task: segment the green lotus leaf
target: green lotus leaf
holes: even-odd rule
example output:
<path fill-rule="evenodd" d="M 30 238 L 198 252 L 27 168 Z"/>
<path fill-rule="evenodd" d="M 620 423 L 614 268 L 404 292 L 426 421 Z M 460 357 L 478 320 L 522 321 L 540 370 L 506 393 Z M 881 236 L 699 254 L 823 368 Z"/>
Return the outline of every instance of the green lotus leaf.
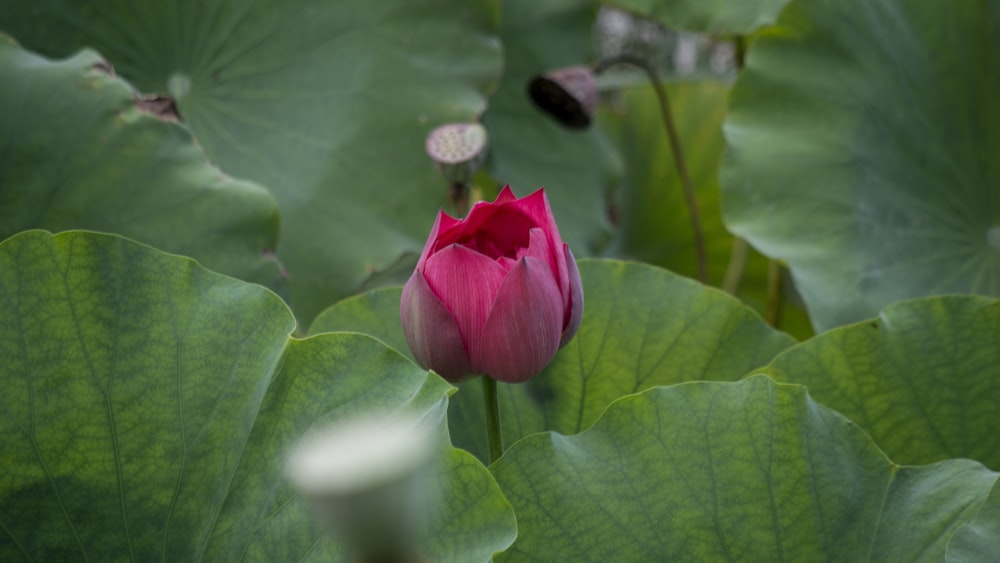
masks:
<path fill-rule="evenodd" d="M 918 465 L 958 457 L 973 458 L 1000 471 L 1000 438 L 994 427 L 1000 408 L 1000 300 L 971 296 L 943 296 L 904 302 L 887 307 L 877 318 L 826 332 L 779 354 L 765 371 L 777 379 L 805 385 L 816 400 L 840 412 L 862 427 L 895 462 Z"/>
<path fill-rule="evenodd" d="M 335 332 L 339 331 L 356 332 L 373 336 L 392 348 L 415 362 L 403 332 L 400 317 L 400 307 L 402 288 L 398 287 L 385 287 L 347 298 L 328 308 L 318 315 L 309 329 L 308 334 L 314 335 L 326 332 Z"/>
<path fill-rule="evenodd" d="M 985 0 L 950 3 L 848 0 L 843 2 L 791 1 L 774 28 L 763 33 L 750 51 L 746 66 L 732 92 L 725 132 L 729 146 L 721 173 L 724 215 L 728 227 L 767 255 L 787 261 L 817 331 L 869 318 L 892 302 L 938 294 L 967 293 L 1000 296 L 1000 170 L 1000 151 L 994 131 L 1000 130 L 1000 102 L 995 94 L 1000 85 L 1000 61 L 992 39 L 1000 30 L 996 9 Z"/>
<path fill-rule="evenodd" d="M 790 337 L 767 326 L 753 311 L 724 293 L 649 265 L 606 260 L 580 260 L 579 265 L 584 288 L 585 304 L 583 319 L 576 337 L 558 353 L 546 370 L 525 384 L 499 386 L 503 428 L 507 444 L 532 433 L 548 430 L 574 434 L 591 425 L 610 403 L 622 396 L 658 386 L 694 380 L 736 380 L 758 366 L 763 365 L 794 342 Z M 332 330 L 353 331 L 370 334 L 399 350 L 409 353 L 399 322 L 399 288 L 386 288 L 346 300 L 321 314 L 310 329 L 311 334 Z M 479 380 L 461 382 L 448 407 L 452 442 L 485 459 L 484 417 Z"/>
<path fill-rule="evenodd" d="M 475 119 L 485 108 L 485 94 L 496 85 L 500 69 L 500 49 L 495 33 L 499 12 L 497 0 L 366 1 L 270 0 L 249 4 L 222 0 L 140 1 L 96 5 L 84 0 L 10 0 L 0 4 L 0 26 L 24 44 L 49 56 L 63 56 L 85 45 L 98 49 L 118 72 L 144 92 L 169 94 L 210 158 L 229 174 L 263 183 L 271 189 L 281 210 L 281 234 L 277 252 L 288 271 L 292 308 L 305 326 L 322 308 L 355 291 L 369 278 L 420 251 L 436 210 L 446 201 L 447 185 L 424 152 L 424 137 L 438 124 Z"/>
<path fill-rule="evenodd" d="M 995 556 L 997 549 L 997 538 L 1000 538 L 1000 485 L 995 484 L 991 492 L 974 518 L 956 531 L 947 547 L 946 558 L 947 563 L 975 563 L 986 561 Z"/>
<path fill-rule="evenodd" d="M 101 57 L 87 49 L 66 60 L 51 61 L 19 48 L 7 35 L 0 38 L 0 113 L 5 117 L 0 120 L 0 240 L 34 227 L 50 230 L 88 229 L 122 234 L 171 252 L 192 256 L 211 269 L 276 289 L 282 288 L 280 266 L 273 256 L 278 234 L 278 209 L 270 194 L 259 186 L 231 178 L 209 163 L 185 126 L 161 119 L 141 109 L 136 92 L 124 81 L 108 74 Z"/>
<path fill-rule="evenodd" d="M 749 34 L 761 27 L 773 23 L 788 0 L 702 0 L 695 2 L 679 0 L 608 0 L 609 4 L 649 18 L 655 19 L 670 27 L 684 30 L 717 34 Z"/>
<path fill-rule="evenodd" d="M 190 259 L 169 255 L 115 236 L 73 231 L 54 236 L 41 231 L 26 231 L 0 244 L 0 383 L 5 391 L 0 401 L 0 447 L 4 461 L 0 485 L 0 560 L 274 561 L 343 560 L 343 550 L 314 522 L 281 476 L 285 450 L 313 424 L 376 411 L 406 409 L 441 421 L 451 387 L 372 338 L 355 334 L 328 334 L 303 340 L 288 337 L 296 322 L 284 303 L 268 290 L 205 270 Z M 485 468 L 467 453 L 450 448 L 434 485 L 443 499 L 424 550 L 431 560 L 485 561 L 511 543 L 516 532 L 512 511 Z M 446 427 L 440 422 L 439 440 L 447 440 Z"/>
<path fill-rule="evenodd" d="M 589 0 L 560 0 L 540 2 L 531 0 L 505 0 L 500 35 L 504 45 L 505 69 L 502 81 L 483 118 L 490 134 L 492 146 L 486 168 L 497 182 L 510 185 L 519 196 L 524 196 L 540 187 L 545 187 L 563 239 L 569 244 L 578 257 L 595 254 L 606 246 L 611 233 L 606 195 L 617 181 L 620 171 L 614 150 L 601 131 L 595 128 L 584 131 L 567 129 L 534 107 L 527 93 L 527 85 L 533 76 L 561 67 L 585 64 L 592 50 L 595 4 Z"/>
<path fill-rule="evenodd" d="M 951 535 L 976 518 L 999 475 L 971 460 L 952 460 L 924 466 L 900 466 L 891 462 L 860 429 L 835 412 L 813 401 L 802 386 L 777 384 L 763 375 L 736 382 L 696 382 L 653 389 L 616 401 L 590 429 L 572 437 L 549 432 L 530 436 L 515 444 L 490 468 L 516 511 L 520 531 L 516 543 L 498 560 L 505 561 L 941 561 Z M 987 538 L 992 554 L 1000 551 L 1000 537 Z"/>

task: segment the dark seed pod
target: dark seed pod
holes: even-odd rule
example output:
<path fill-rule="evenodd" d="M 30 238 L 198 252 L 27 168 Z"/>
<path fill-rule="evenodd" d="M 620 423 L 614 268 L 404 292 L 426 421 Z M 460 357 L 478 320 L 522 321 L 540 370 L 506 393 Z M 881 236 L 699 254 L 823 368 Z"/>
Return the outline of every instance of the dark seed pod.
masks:
<path fill-rule="evenodd" d="M 597 81 L 592 68 L 585 66 L 576 66 L 556 70 L 536 76 L 529 84 L 529 94 L 537 107 L 569 128 L 582 129 L 589 126 L 598 101 Z"/>

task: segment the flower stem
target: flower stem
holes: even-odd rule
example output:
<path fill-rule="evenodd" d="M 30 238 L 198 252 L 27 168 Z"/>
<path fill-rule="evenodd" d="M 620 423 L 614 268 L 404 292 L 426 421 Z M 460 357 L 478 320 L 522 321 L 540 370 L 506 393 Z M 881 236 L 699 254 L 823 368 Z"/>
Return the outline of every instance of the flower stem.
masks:
<path fill-rule="evenodd" d="M 449 185 L 449 200 L 451 201 L 456 218 L 464 218 L 468 211 L 469 205 L 469 201 L 470 187 L 468 183 L 458 182 L 454 182 Z"/>
<path fill-rule="evenodd" d="M 747 40 L 745 36 L 741 35 L 734 36 L 734 57 L 737 70 L 740 71 L 744 69 L 747 49 Z"/>
<path fill-rule="evenodd" d="M 721 287 L 722 290 L 732 295 L 736 295 L 740 285 L 747 261 L 748 245 L 746 241 L 739 237 L 734 237 L 732 244 L 730 257 Z"/>
<path fill-rule="evenodd" d="M 686 163 L 666 91 L 663 87 L 654 68 L 642 58 L 628 54 L 619 54 L 601 60 L 593 67 L 596 75 L 616 64 L 628 64 L 641 69 L 646 73 L 653 87 L 659 102 L 664 127 L 666 131 L 677 171 L 680 178 L 696 247 L 699 279 L 702 283 L 709 284 L 707 257 L 697 201 L 692 182 Z"/>
<path fill-rule="evenodd" d="M 496 461 L 503 453 L 503 444 L 502 431 L 500 423 L 499 400 L 497 389 L 497 381 L 489 376 L 483 375 L 482 380 L 484 404 L 485 408 L 486 430 L 490 464 Z"/>

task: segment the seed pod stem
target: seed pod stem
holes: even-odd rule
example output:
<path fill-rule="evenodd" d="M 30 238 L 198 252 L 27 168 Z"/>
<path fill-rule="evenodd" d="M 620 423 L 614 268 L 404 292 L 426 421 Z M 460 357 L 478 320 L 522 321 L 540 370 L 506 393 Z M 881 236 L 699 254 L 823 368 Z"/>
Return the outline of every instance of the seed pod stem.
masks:
<path fill-rule="evenodd" d="M 707 265 L 707 258 L 698 205 L 690 175 L 688 170 L 667 94 L 654 68 L 642 58 L 628 54 L 620 54 L 600 60 L 594 67 L 594 73 L 598 74 L 616 64 L 627 64 L 641 69 L 646 73 L 653 87 L 659 102 L 663 122 L 668 138 L 676 168 L 681 181 L 686 205 L 692 228 L 697 255 L 699 280 L 707 285 L 709 281 Z"/>
<path fill-rule="evenodd" d="M 467 214 L 469 207 L 470 187 L 468 183 L 460 182 L 451 182 L 449 185 L 449 198 L 456 218 L 463 218 Z"/>

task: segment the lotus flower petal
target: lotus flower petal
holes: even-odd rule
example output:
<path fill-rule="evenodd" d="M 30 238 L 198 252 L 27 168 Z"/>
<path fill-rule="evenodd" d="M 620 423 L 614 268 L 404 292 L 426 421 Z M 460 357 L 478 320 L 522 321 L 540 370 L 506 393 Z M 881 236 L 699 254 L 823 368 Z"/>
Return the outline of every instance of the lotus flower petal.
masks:
<path fill-rule="evenodd" d="M 493 204 L 501 204 L 517 200 L 515 195 L 508 184 L 503 187 L 496 198 Z"/>
<path fill-rule="evenodd" d="M 430 288 L 420 271 L 415 271 L 404 287 L 401 300 L 400 315 L 404 333 L 408 344 L 418 364 L 427 369 L 432 369 L 448 380 L 454 382 L 478 374 L 471 369 L 464 342 L 461 337 L 458 325 L 451 314 Z"/>
<path fill-rule="evenodd" d="M 497 295 L 494 306 L 487 320 L 477 347 L 471 350 L 472 367 L 498 380 L 513 383 L 526 381 L 543 370 L 558 350 L 561 338 L 564 315 L 561 294 L 548 264 L 532 257 L 524 257 L 510 271 Z"/>
<path fill-rule="evenodd" d="M 535 258 L 549 266 L 549 270 L 554 277 L 558 269 L 556 261 L 552 260 L 552 253 L 549 246 L 549 239 L 542 228 L 533 228 L 529 230 L 529 242 L 527 246 L 519 249 L 515 258 L 519 259 L 526 256 Z"/>
<path fill-rule="evenodd" d="M 569 306 L 566 311 L 566 318 L 560 344 L 560 348 L 566 345 L 575 335 L 582 320 L 584 301 L 582 281 L 574 256 L 568 246 L 564 244 L 563 249 L 568 272 L 570 295 Z"/>
<path fill-rule="evenodd" d="M 441 233 L 445 232 L 453 228 L 456 224 L 460 224 L 459 220 L 451 217 L 442 211 L 440 211 L 437 217 L 426 242 L 424 246 L 416 267 L 417 270 L 422 270 L 423 266 L 433 249 L 435 241 L 437 240 Z"/>
<path fill-rule="evenodd" d="M 445 306 L 454 318 L 468 350 L 471 343 L 478 339 L 506 275 L 506 270 L 495 261 L 480 253 L 458 244 L 454 244 L 432 255 L 424 265 L 423 275 L 429 287 Z"/>
<path fill-rule="evenodd" d="M 544 192 L 543 187 L 533 193 L 508 205 L 515 207 L 522 213 L 531 219 L 534 224 L 543 229 L 549 239 L 550 247 L 552 254 L 551 262 L 557 265 L 554 270 L 563 298 L 563 305 L 568 307 L 570 295 L 568 273 L 562 254 L 563 243 L 560 236 L 551 207 Z"/>
<path fill-rule="evenodd" d="M 511 202 L 505 205 L 518 210 L 530 219 L 535 225 L 543 229 L 550 238 L 550 241 L 554 243 L 556 248 L 561 248 L 562 242 L 557 226 L 548 201 L 543 188 L 540 189 L 525 197 Z"/>
<path fill-rule="evenodd" d="M 528 244 L 528 230 L 537 226 L 530 217 L 526 216 L 512 204 L 499 205 L 478 203 L 463 222 L 439 233 L 435 246 L 438 251 L 452 244 L 461 244 L 474 249 L 494 259 L 504 256 L 514 258 L 518 249 Z"/>
<path fill-rule="evenodd" d="M 527 246 L 519 249 L 513 258 L 503 256 L 497 259 L 498 263 L 508 271 L 514 268 L 521 258 L 528 256 L 535 258 L 544 263 L 549 264 L 550 268 L 554 275 L 558 268 L 556 264 L 552 263 L 550 259 L 551 255 L 549 248 L 548 238 L 541 228 L 533 228 L 529 230 L 529 242 Z"/>

